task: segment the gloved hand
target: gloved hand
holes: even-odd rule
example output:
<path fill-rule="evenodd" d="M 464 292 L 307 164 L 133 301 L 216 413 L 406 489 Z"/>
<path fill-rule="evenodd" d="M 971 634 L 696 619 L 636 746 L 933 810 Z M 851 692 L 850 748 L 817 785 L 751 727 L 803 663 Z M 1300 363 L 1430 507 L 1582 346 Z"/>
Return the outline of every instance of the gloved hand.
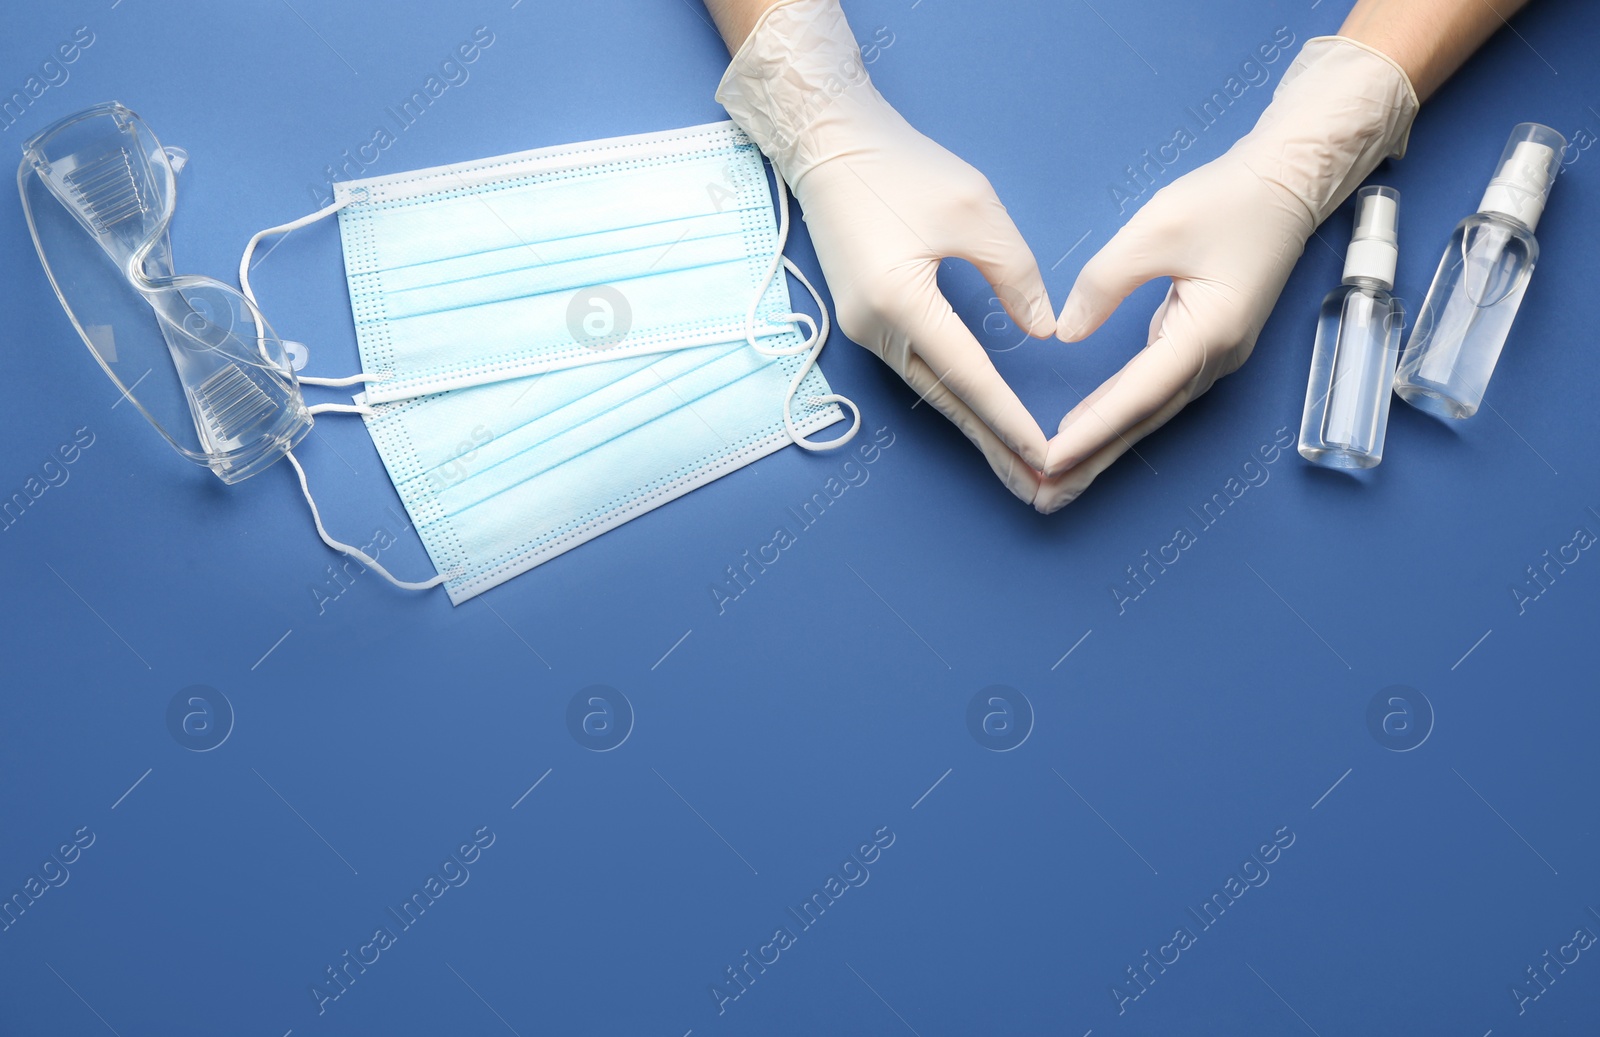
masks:
<path fill-rule="evenodd" d="M 1077 342 L 1097 329 L 1135 288 L 1161 275 L 1172 278 L 1171 288 L 1150 322 L 1146 348 L 1066 415 L 1049 445 L 1044 479 L 1034 507 L 1047 514 L 1071 502 L 1120 455 L 1249 358 L 1257 338 L 1310 234 L 1386 156 L 1401 157 L 1419 101 L 1403 70 L 1382 53 L 1344 37 L 1320 37 L 1307 41 L 1254 128 L 1225 154 L 1159 190 L 1083 268 L 1063 308 L 1056 335 L 1065 342 Z"/>
<path fill-rule="evenodd" d="M 1037 262 L 983 174 L 911 127 L 873 87 L 838 0 L 787 0 L 767 10 L 734 57 L 716 95 L 732 117 L 758 144 L 796 194 L 836 305 L 839 325 L 849 337 L 874 352 L 975 442 L 1006 486 L 1023 501 L 1034 501 L 1045 459 L 1045 435 L 937 288 L 936 273 L 942 257 L 969 259 L 984 274 L 1017 326 L 1042 339 L 1056 327 Z"/>

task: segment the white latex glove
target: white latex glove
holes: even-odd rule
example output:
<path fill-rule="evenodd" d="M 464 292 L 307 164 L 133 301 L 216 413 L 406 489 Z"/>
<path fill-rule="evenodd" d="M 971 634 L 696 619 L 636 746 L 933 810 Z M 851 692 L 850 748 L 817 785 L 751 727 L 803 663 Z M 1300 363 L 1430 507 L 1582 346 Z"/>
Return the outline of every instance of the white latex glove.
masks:
<path fill-rule="evenodd" d="M 1309 39 L 1283 78 L 1255 127 L 1225 154 L 1159 190 L 1083 268 L 1062 310 L 1056 335 L 1072 343 L 1095 331 L 1134 289 L 1159 276 L 1171 277 L 1171 288 L 1150 322 L 1146 347 L 1064 417 L 1050 446 L 1036 509 L 1048 514 L 1072 502 L 1112 461 L 1248 359 L 1258 335 L 1312 232 L 1386 156 L 1401 157 L 1419 101 L 1404 71 L 1381 52 L 1340 36 Z"/>
<path fill-rule="evenodd" d="M 1054 316 L 1036 261 L 984 175 L 910 126 L 874 89 L 838 0 L 788 0 L 767 10 L 734 57 L 715 95 L 795 191 L 846 335 L 882 358 L 914 391 L 958 426 L 980 448 L 1007 488 L 1027 503 L 1035 499 L 1046 454 L 1045 435 L 938 289 L 935 276 L 942 257 L 970 260 L 981 271 L 1018 327 L 1041 339 L 1055 330 Z"/>

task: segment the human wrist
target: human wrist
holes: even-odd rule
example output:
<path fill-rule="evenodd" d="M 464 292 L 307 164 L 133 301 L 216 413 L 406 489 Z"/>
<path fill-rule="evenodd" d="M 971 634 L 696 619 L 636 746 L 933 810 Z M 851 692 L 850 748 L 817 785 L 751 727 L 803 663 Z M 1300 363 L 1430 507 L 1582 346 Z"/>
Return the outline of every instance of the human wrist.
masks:
<path fill-rule="evenodd" d="M 1390 57 L 1364 43 L 1343 37 L 1327 36 L 1308 40 L 1282 79 L 1256 126 L 1238 143 L 1250 168 L 1259 176 L 1289 191 L 1306 206 L 1313 227 L 1322 222 L 1386 158 L 1403 158 L 1412 122 L 1418 110 L 1417 96 L 1403 69 Z"/>
<path fill-rule="evenodd" d="M 714 96 L 793 187 L 811 169 L 830 158 L 838 148 L 838 129 L 868 114 L 894 111 L 872 85 L 856 42 L 838 0 L 783 0 L 765 11 L 730 62 Z"/>

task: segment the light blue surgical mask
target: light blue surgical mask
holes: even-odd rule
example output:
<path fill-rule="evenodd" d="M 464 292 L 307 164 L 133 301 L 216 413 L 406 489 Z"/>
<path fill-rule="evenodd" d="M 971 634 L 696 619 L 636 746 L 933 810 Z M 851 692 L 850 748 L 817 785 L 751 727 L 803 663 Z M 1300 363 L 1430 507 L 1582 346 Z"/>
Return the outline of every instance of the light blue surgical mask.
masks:
<path fill-rule="evenodd" d="M 815 363 L 829 327 L 818 293 L 781 253 L 788 223 L 785 191 L 777 180 L 783 219 L 776 222 L 761 153 L 731 122 L 599 141 L 336 185 L 335 203 L 313 215 L 255 236 L 240 267 L 247 296 L 249 255 L 260 240 L 338 212 L 363 374 L 341 380 L 300 376 L 308 384 L 367 384 L 351 410 L 363 414 L 381 457 L 454 603 L 459 603 L 625 521 L 793 442 L 812 450 L 842 446 L 860 427 L 855 404 L 831 392 Z M 779 266 L 795 274 L 817 299 L 822 324 L 792 310 Z M 825 444 L 812 443 L 809 434 L 844 418 L 841 402 L 855 413 L 849 432 Z M 328 544 L 370 562 L 322 530 Z"/>
<path fill-rule="evenodd" d="M 792 438 L 776 405 L 801 360 L 764 358 L 737 340 L 649 356 L 630 357 L 377 406 L 366 422 L 390 476 L 453 601 L 457 604 L 655 507 L 789 444 Z M 831 403 L 803 405 L 795 420 L 801 435 L 838 421 L 843 413 Z M 807 397 L 826 397 L 828 388 L 819 371 L 811 370 L 801 385 Z"/>

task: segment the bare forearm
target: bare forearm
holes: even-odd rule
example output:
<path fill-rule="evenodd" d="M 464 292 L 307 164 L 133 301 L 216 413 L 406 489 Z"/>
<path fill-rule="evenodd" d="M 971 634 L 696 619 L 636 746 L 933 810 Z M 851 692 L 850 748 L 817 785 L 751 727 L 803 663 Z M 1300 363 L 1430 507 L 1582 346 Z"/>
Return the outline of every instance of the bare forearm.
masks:
<path fill-rule="evenodd" d="M 715 23 L 730 53 L 736 52 L 749 34 L 765 10 L 775 5 L 780 0 L 705 0 L 705 4 Z"/>
<path fill-rule="evenodd" d="M 1455 72 L 1467 58 L 1529 0 L 1358 0 L 1345 20 L 1339 34 L 1375 48 L 1393 59 L 1405 70 L 1421 100 L 1425 100 Z"/>

